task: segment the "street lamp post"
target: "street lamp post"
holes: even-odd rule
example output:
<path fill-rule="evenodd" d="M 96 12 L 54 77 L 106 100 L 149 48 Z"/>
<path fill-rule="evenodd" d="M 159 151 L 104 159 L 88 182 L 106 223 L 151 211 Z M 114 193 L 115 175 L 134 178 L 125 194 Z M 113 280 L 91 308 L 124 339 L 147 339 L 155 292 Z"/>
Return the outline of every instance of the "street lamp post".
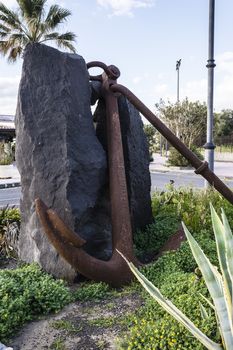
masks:
<path fill-rule="evenodd" d="M 179 70 L 181 63 L 181 59 L 177 61 L 176 62 L 177 79 L 177 102 L 179 102 Z"/>
<path fill-rule="evenodd" d="M 208 70 L 208 84 L 207 107 L 207 137 L 206 142 L 204 146 L 205 150 L 205 160 L 208 162 L 210 170 L 214 171 L 214 152 L 215 146 L 213 142 L 213 124 L 214 120 L 213 109 L 213 103 L 214 81 L 214 70 L 215 66 L 214 53 L 214 20 L 215 4 L 215 0 L 209 0 L 209 29 L 208 52 L 208 58 L 206 66 Z M 206 188 L 208 185 L 206 181 Z"/>

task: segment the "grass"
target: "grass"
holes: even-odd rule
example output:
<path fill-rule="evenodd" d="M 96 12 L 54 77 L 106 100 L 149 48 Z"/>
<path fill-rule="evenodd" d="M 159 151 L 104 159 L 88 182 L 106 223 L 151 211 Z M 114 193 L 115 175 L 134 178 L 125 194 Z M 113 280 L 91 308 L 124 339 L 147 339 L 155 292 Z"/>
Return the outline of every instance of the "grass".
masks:
<path fill-rule="evenodd" d="M 60 330 L 64 330 L 70 334 L 73 333 L 79 333 L 82 329 L 82 327 L 76 327 L 71 321 L 65 320 L 61 319 L 63 320 L 57 320 L 50 323 L 51 326 L 55 329 Z"/>

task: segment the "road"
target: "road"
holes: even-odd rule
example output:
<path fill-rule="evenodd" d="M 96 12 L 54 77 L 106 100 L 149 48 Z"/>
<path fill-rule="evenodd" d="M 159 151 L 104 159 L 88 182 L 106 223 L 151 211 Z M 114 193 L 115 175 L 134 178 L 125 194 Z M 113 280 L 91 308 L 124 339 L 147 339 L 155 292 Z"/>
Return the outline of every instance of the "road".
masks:
<path fill-rule="evenodd" d="M 194 174 L 176 173 L 169 172 L 165 173 L 159 172 L 152 172 L 151 175 L 151 184 L 152 182 L 151 191 L 160 190 L 164 190 L 167 184 L 169 184 L 171 180 L 174 181 L 174 185 L 176 188 L 182 186 L 189 187 L 191 186 L 197 188 L 204 188 L 204 179 L 200 176 Z M 0 189 L 0 207 L 6 206 L 7 204 L 11 206 L 14 205 L 18 206 L 20 197 L 20 187 L 15 188 Z M 233 188 L 233 180 L 224 180 L 227 186 Z"/>
<path fill-rule="evenodd" d="M 151 190 L 155 192 L 156 189 L 161 190 L 165 189 L 166 184 L 169 184 L 171 180 L 174 181 L 174 185 L 176 188 L 179 187 L 186 187 L 203 188 L 204 186 L 204 181 L 205 181 L 200 175 L 183 173 L 174 173 L 170 172 L 164 173 L 155 172 L 151 173 L 151 184 L 152 182 Z M 233 188 L 233 180 L 224 180 L 222 177 L 222 180 L 228 187 Z"/>
<path fill-rule="evenodd" d="M 16 187 L 14 188 L 0 189 L 0 208 L 1 208 L 7 205 L 12 206 L 19 206 L 19 202 L 20 198 L 21 189 L 20 187 Z"/>

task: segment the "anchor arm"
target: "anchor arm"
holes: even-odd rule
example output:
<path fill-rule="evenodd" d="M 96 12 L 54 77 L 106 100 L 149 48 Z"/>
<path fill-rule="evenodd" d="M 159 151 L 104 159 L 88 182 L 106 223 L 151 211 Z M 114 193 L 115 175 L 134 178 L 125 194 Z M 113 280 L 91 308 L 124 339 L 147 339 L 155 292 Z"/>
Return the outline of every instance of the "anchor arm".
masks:
<path fill-rule="evenodd" d="M 181 141 L 178 137 L 174 135 L 172 131 L 154 114 L 128 89 L 125 86 L 118 84 L 111 85 L 111 90 L 116 93 L 120 93 L 124 95 L 144 116 L 169 142 L 172 146 L 178 150 L 191 164 L 196 170 L 195 173 L 201 175 L 219 192 L 233 205 L 233 193 L 220 179 L 216 174 L 209 169 L 207 162 L 203 162 Z"/>

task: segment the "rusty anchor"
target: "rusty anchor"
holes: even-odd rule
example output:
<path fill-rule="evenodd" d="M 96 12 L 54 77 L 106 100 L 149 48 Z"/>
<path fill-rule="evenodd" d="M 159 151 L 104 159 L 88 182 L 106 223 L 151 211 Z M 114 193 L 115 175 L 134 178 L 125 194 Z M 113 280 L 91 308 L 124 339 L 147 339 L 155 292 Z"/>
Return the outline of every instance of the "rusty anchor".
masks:
<path fill-rule="evenodd" d="M 87 277 L 96 281 L 103 281 L 115 286 L 120 286 L 130 281 L 133 277 L 125 262 L 117 252 L 118 250 L 131 261 L 136 265 L 140 265 L 133 253 L 133 243 L 126 180 L 119 117 L 117 101 L 117 94 L 123 94 L 148 120 L 169 142 L 175 148 L 190 162 L 195 169 L 195 173 L 201 175 L 233 205 L 233 193 L 209 168 L 207 162 L 203 162 L 191 151 L 164 124 L 128 89 L 122 85 L 117 84 L 117 79 L 120 75 L 119 69 L 113 65 L 108 66 L 101 62 L 95 61 L 87 64 L 87 68 L 100 67 L 104 71 L 102 75 L 90 76 L 90 80 L 101 82 L 101 95 L 105 99 L 107 119 L 108 155 L 111 208 L 112 234 L 112 258 L 108 261 L 103 261 L 95 258 L 86 253 L 84 249 L 86 242 L 76 233 L 69 229 L 54 211 L 46 206 L 40 199 L 36 199 L 36 210 L 40 219 L 41 223 L 48 238 L 60 255 L 80 273 Z"/>
<path fill-rule="evenodd" d="M 130 281 L 133 277 L 131 272 L 122 258 L 116 250 L 121 251 L 129 260 L 134 262 L 138 267 L 139 263 L 133 254 L 133 244 L 131 223 L 124 163 L 123 151 L 120 127 L 117 99 L 114 92 L 111 91 L 110 86 L 115 83 L 120 74 L 119 70 L 114 66 L 107 66 L 102 63 L 97 62 L 93 62 L 88 65 L 88 68 L 95 67 L 103 68 L 104 72 L 101 76 L 91 77 L 91 79 L 102 81 L 102 95 L 106 103 L 108 147 L 109 181 L 111 204 L 112 238 L 112 258 L 108 261 L 103 261 L 95 258 L 86 253 L 84 249 L 85 241 L 76 233 L 69 229 L 54 211 L 50 209 L 43 203 L 41 199 L 36 199 L 36 209 L 42 225 L 49 240 L 61 256 L 79 272 L 88 278 L 98 281 L 103 281 L 114 286 L 120 286 Z"/>

